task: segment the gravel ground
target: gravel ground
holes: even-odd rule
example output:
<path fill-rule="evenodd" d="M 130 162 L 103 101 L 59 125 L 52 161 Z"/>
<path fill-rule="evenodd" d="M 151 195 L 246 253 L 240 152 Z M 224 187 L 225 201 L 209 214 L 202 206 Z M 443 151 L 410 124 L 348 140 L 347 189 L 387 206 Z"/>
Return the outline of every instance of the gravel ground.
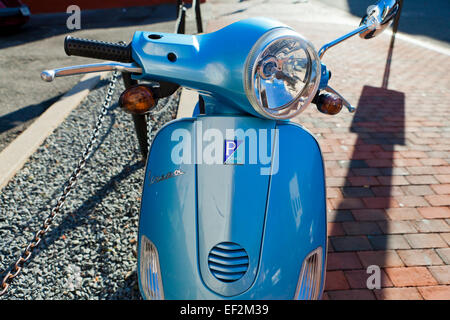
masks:
<path fill-rule="evenodd" d="M 141 159 L 131 117 L 120 110 L 115 102 L 99 134 L 99 143 L 78 182 L 53 225 L 21 273 L 13 282 L 8 292 L 2 299 L 140 299 L 136 271 L 136 258 L 138 218 L 145 163 Z M 78 162 L 95 124 L 108 84 L 107 80 L 100 83 L 43 144 L 8 185 L 0 191 L 0 260 L 1 280 L 12 266 L 48 215 L 62 191 L 63 186 Z M 167 110 L 154 117 L 153 135 L 160 126 L 175 117 L 179 98 L 179 90 L 172 98 L 160 101 L 159 108 L 167 104 Z M 122 80 L 118 81 L 114 102 L 123 88 Z"/>

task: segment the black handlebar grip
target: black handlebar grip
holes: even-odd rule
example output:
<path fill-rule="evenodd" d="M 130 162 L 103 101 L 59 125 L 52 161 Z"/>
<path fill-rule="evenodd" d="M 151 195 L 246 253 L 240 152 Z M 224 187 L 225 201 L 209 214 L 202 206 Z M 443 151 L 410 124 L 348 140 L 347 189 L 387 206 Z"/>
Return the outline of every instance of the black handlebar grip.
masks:
<path fill-rule="evenodd" d="M 118 44 L 106 42 L 95 40 L 81 39 L 70 36 L 66 36 L 64 44 L 64 48 L 67 55 L 72 55 L 93 58 L 105 60 L 110 60 L 118 62 L 132 62 L 131 46 L 129 45 Z"/>

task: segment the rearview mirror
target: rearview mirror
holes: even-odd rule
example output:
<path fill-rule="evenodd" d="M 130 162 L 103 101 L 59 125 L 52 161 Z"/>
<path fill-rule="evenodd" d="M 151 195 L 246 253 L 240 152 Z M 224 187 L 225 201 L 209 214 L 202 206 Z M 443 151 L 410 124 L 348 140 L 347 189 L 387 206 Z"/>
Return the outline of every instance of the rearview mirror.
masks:
<path fill-rule="evenodd" d="M 363 17 L 361 21 L 360 26 L 368 26 L 367 30 L 364 31 L 359 34 L 361 38 L 368 39 L 372 38 L 383 32 L 391 23 L 397 14 L 399 10 L 399 0 L 379 0 L 376 5 L 369 6 L 367 10 L 367 14 Z"/>

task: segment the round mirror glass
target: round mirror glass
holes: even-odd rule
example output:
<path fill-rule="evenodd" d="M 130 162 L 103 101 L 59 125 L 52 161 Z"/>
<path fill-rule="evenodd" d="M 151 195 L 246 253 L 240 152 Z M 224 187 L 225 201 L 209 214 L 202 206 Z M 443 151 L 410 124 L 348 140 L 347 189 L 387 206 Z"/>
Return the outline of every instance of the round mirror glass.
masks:
<path fill-rule="evenodd" d="M 369 26 L 368 30 L 360 33 L 360 37 L 365 39 L 369 39 L 374 37 L 378 35 L 384 31 L 391 23 L 397 14 L 399 10 L 399 5 L 398 1 L 394 0 L 380 0 L 377 4 L 367 7 L 367 14 L 363 17 L 361 21 L 360 26 L 365 25 Z"/>

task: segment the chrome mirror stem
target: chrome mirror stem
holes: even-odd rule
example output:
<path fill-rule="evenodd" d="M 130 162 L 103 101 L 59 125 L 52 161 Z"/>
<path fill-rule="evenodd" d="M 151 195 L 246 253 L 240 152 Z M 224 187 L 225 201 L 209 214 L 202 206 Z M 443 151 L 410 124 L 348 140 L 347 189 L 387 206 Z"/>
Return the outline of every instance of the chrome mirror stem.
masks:
<path fill-rule="evenodd" d="M 322 46 L 318 53 L 321 60 L 323 56 L 326 51 L 330 48 L 342 42 L 355 35 L 365 31 L 369 29 L 371 25 L 364 24 L 356 29 L 347 34 L 336 39 Z"/>
<path fill-rule="evenodd" d="M 359 27 L 353 31 L 331 42 L 324 45 L 318 52 L 320 58 L 322 58 L 324 54 L 328 49 L 353 36 L 359 34 L 362 38 L 369 39 L 374 37 L 379 34 L 388 27 L 390 23 L 396 16 L 399 12 L 402 4 L 402 0 L 379 0 L 376 5 L 370 6 L 367 10 L 368 14 L 365 15 L 362 20 Z"/>
<path fill-rule="evenodd" d="M 344 105 L 348 110 L 350 113 L 354 113 L 356 109 L 356 108 L 349 103 L 344 97 L 335 90 L 328 85 L 324 90 L 328 92 L 336 95 L 342 100 Z"/>
<path fill-rule="evenodd" d="M 44 70 L 41 74 L 41 79 L 45 81 L 49 82 L 53 81 L 55 77 L 68 76 L 72 75 L 89 73 L 98 72 L 111 71 L 115 70 L 124 72 L 137 73 L 141 74 L 143 71 L 141 67 L 134 63 L 105 62 L 104 63 L 100 63 L 81 65 L 67 67 L 51 70 Z"/>

